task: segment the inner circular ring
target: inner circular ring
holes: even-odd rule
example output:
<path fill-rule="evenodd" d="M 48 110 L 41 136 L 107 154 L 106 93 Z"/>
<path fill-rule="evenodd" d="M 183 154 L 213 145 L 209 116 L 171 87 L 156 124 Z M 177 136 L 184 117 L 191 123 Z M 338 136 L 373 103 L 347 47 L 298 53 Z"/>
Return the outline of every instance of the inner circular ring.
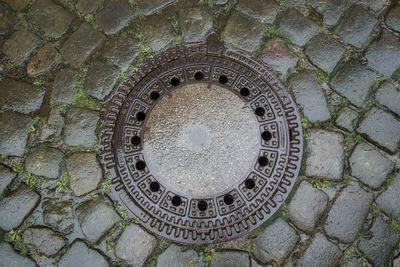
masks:
<path fill-rule="evenodd" d="M 182 86 L 171 91 L 157 102 L 149 115 L 144 128 L 143 141 L 143 152 L 147 164 L 157 180 L 179 194 L 201 197 L 217 194 L 236 186 L 250 170 L 257 157 L 259 140 L 258 128 L 255 116 L 251 110 L 240 97 L 225 88 L 218 85 L 207 83 L 194 83 Z"/>

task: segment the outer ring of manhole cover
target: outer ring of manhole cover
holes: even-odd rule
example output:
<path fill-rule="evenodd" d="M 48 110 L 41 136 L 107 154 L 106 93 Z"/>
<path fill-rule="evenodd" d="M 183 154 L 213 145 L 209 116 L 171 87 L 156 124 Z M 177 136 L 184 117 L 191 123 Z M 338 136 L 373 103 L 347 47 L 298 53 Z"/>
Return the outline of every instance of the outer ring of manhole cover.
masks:
<path fill-rule="evenodd" d="M 274 214 L 287 198 L 296 180 L 302 160 L 303 141 L 300 117 L 295 103 L 285 87 L 266 65 L 254 58 L 224 47 L 215 45 L 198 45 L 194 46 L 181 46 L 172 48 L 149 59 L 123 82 L 109 102 L 104 118 L 100 140 L 101 159 L 106 173 L 112 182 L 113 197 L 128 213 L 131 218 L 139 218 L 141 224 L 152 232 L 180 243 L 204 244 L 226 241 L 246 234 L 254 230 Z M 259 129 L 260 141 L 256 158 L 246 174 L 237 185 L 221 193 L 204 197 L 186 195 L 162 183 L 147 166 L 142 143 L 146 120 L 152 109 L 163 96 L 178 87 L 199 82 L 218 85 L 227 89 L 241 97 L 247 107 L 253 111 Z"/>

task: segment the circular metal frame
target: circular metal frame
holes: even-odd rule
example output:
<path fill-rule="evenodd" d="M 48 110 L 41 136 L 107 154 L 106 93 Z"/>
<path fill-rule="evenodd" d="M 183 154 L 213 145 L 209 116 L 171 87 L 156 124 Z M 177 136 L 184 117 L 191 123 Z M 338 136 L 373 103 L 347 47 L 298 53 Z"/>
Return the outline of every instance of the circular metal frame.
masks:
<path fill-rule="evenodd" d="M 122 83 L 108 104 L 103 123 L 100 141 L 101 160 L 106 172 L 111 177 L 113 197 L 127 210 L 130 217 L 137 217 L 142 225 L 152 232 L 180 243 L 204 244 L 226 241 L 243 235 L 257 228 L 277 211 L 288 196 L 296 180 L 302 160 L 303 140 L 299 113 L 294 101 L 281 81 L 260 61 L 236 51 L 218 45 L 197 45 L 195 46 L 181 46 L 172 48 L 149 59 Z M 156 103 L 170 91 L 183 85 L 197 82 L 217 84 L 237 94 L 254 113 L 259 128 L 260 140 L 258 148 L 258 157 L 247 173 L 236 186 L 218 194 L 202 197 L 197 197 L 183 194 L 158 181 L 146 164 L 145 156 L 142 152 L 143 133 L 147 117 Z"/>

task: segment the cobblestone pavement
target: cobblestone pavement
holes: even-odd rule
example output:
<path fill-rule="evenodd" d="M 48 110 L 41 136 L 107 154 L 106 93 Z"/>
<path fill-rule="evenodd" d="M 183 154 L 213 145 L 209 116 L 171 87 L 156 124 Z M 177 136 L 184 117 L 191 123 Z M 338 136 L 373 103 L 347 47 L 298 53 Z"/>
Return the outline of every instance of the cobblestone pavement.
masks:
<path fill-rule="evenodd" d="M 0 229 L 0 266 L 106 266 L 110 265 L 159 266 L 391 266 L 399 267 L 400 201 L 399 147 L 400 133 L 400 2 L 393 0 L 248 0 L 179 0 L 1 0 L 0 5 Z M 108 196 L 111 183 L 104 176 L 97 156 L 99 127 L 104 111 L 104 104 L 120 82 L 148 56 L 178 44 L 209 41 L 221 43 L 257 57 L 270 66 L 286 84 L 301 110 L 305 141 L 305 153 L 301 174 L 288 201 L 275 216 L 252 234 L 227 243 L 205 246 L 181 246 L 151 234 L 144 230 L 137 221 L 127 219 L 126 211 L 115 205 Z"/>

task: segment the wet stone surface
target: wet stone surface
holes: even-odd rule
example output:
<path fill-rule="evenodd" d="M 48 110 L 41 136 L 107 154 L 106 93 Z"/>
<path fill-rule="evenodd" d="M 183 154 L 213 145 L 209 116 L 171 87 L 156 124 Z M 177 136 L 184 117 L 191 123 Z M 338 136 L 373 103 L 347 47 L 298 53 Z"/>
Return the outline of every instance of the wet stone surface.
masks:
<path fill-rule="evenodd" d="M 282 79 L 286 79 L 289 69 L 293 69 L 296 65 L 298 61 L 297 56 L 287 47 L 282 39 L 278 38 L 274 38 L 267 41 L 266 45 L 264 49 L 259 57 L 262 61 L 272 67 L 272 69 L 280 73 Z"/>
<path fill-rule="evenodd" d="M 22 223 L 24 219 L 36 206 L 40 200 L 40 196 L 34 191 L 30 188 L 23 184 L 20 184 L 17 189 L 6 194 L 3 199 L 0 200 L 0 228 L 6 231 L 8 231 L 18 226 Z"/>
<path fill-rule="evenodd" d="M 211 32 L 213 24 L 212 15 L 211 10 L 207 8 L 193 8 L 189 9 L 183 9 L 179 11 L 179 19 L 181 27 L 183 42 L 187 43 L 205 42 L 207 35 Z"/>
<path fill-rule="evenodd" d="M 78 0 L 76 7 L 78 11 L 84 14 L 92 13 L 94 11 L 98 8 L 101 7 L 104 2 L 104 0 Z"/>
<path fill-rule="evenodd" d="M 341 127 L 346 129 L 350 131 L 352 131 L 354 130 L 358 120 L 358 113 L 352 109 L 348 108 L 344 108 L 339 114 L 336 120 L 336 124 Z"/>
<path fill-rule="evenodd" d="M 363 121 L 361 123 L 357 131 L 367 136 L 371 139 L 392 152 L 396 151 L 398 147 L 400 139 L 400 121 L 391 114 L 377 108 L 373 108 Z"/>
<path fill-rule="evenodd" d="M 112 89 L 114 84 L 118 77 L 118 70 L 112 66 L 106 63 L 99 61 L 95 61 L 91 63 L 91 64 L 88 70 L 84 85 L 84 91 L 89 95 L 101 100 L 105 98 L 109 94 Z"/>
<path fill-rule="evenodd" d="M 356 177 L 362 182 L 375 189 L 379 188 L 385 180 L 387 176 L 392 170 L 394 166 L 393 162 L 386 158 L 372 147 L 364 142 L 363 144 L 357 145 L 350 158 L 349 161 L 351 169 L 352 169 L 351 174 Z"/>
<path fill-rule="evenodd" d="M 26 257 L 22 256 L 15 251 L 13 249 L 9 244 L 4 242 L 0 242 L 0 256 L 2 259 L 2 264 L 5 266 L 13 266 L 18 267 L 16 266 L 32 267 L 37 266 L 34 261 Z"/>
<path fill-rule="evenodd" d="M 95 20 L 103 30 L 105 34 L 113 34 L 125 26 L 125 25 L 133 15 L 133 11 L 128 1 L 122 0 L 109 0 L 104 6 L 95 16 Z"/>
<path fill-rule="evenodd" d="M 244 252 L 218 252 L 214 254 L 213 253 L 211 262 L 212 266 L 216 266 L 227 267 L 231 266 L 244 267 L 250 267 L 250 260 L 248 254 Z"/>
<path fill-rule="evenodd" d="M 109 266 L 105 258 L 97 251 L 88 247 L 84 242 L 80 241 L 76 241 L 69 249 L 66 254 L 63 255 L 58 263 L 58 267 L 81 266 L 92 266 L 105 267 Z"/>
<path fill-rule="evenodd" d="M 264 264 L 274 261 L 279 264 L 283 263 L 283 262 L 300 239 L 296 231 L 292 228 L 285 222 L 281 219 L 277 219 L 275 222 L 265 228 L 262 233 L 255 238 L 252 243 L 252 252 L 256 259 Z"/>
<path fill-rule="evenodd" d="M 115 248 L 115 253 L 117 257 L 123 260 L 129 264 L 135 266 L 142 266 L 146 259 L 157 246 L 157 242 L 156 238 L 146 232 L 138 226 L 134 224 L 131 224 L 125 228 L 124 231 L 119 238 Z M 177 262 L 174 260 L 174 264 Z"/>
<path fill-rule="evenodd" d="M 12 112 L 2 112 L 0 115 L 0 154 L 12 156 L 23 156 L 28 137 L 28 130 L 30 126 L 32 119 L 30 116 L 20 114 Z M 13 123 L 9 123 L 11 120 Z"/>
<path fill-rule="evenodd" d="M 99 121 L 99 116 L 98 112 L 97 112 L 82 108 L 70 108 L 66 116 L 65 123 L 64 141 L 66 145 L 73 146 L 79 146 L 85 148 L 92 148 L 95 144 L 96 137 L 95 136 L 95 130 L 98 119 Z"/>
<path fill-rule="evenodd" d="M 28 57 L 33 51 L 36 48 L 40 45 L 40 39 L 34 34 L 22 28 L 12 34 L 10 38 L 6 40 L 2 48 L 2 52 L 12 61 L 17 65 L 21 65 Z"/>
<path fill-rule="evenodd" d="M 381 85 L 376 93 L 376 100 L 378 101 L 383 105 L 387 107 L 398 115 L 400 116 L 400 106 L 397 104 L 400 103 L 400 89 L 396 87 L 393 83 L 386 81 L 381 84 Z"/>
<path fill-rule="evenodd" d="M 377 22 L 377 20 L 368 10 L 361 6 L 354 5 L 354 6 L 350 8 L 341 21 L 336 31 L 337 35 L 345 42 L 360 48 L 364 46 L 368 40 L 371 33 L 373 29 Z"/>
<path fill-rule="evenodd" d="M 326 101 L 321 87 L 317 81 L 317 76 L 315 72 L 307 71 L 293 77 L 291 81 L 293 90 L 297 103 L 302 107 L 304 116 L 311 122 L 324 121 L 330 119 L 330 113 L 328 109 Z"/>
<path fill-rule="evenodd" d="M 176 1 L 177 0 L 138 0 L 136 1 L 139 7 L 142 11 L 144 15 L 150 15 L 156 12 L 166 6 Z"/>
<path fill-rule="evenodd" d="M 174 244 L 172 244 L 158 257 L 157 262 L 157 267 L 184 267 L 188 266 L 193 267 L 199 267 L 201 266 L 201 262 L 199 257 L 195 251 L 190 249 L 191 250 L 183 250 L 183 248 Z"/>
<path fill-rule="evenodd" d="M 374 85 L 375 81 L 374 79 L 376 75 L 375 73 L 360 62 L 356 60 L 352 60 L 347 62 L 340 72 L 335 75 L 331 83 L 332 88 L 345 97 L 351 102 L 358 107 L 362 106 L 367 98 L 370 89 L 372 85 Z"/>
<path fill-rule="evenodd" d="M 90 192 L 96 189 L 100 182 L 102 178 L 102 172 L 101 167 L 99 163 L 96 158 L 96 153 L 78 152 L 73 154 L 66 159 L 66 165 L 70 179 L 70 186 L 76 196 L 81 196 Z"/>
<path fill-rule="evenodd" d="M 60 69 L 55 75 L 55 79 L 54 81 L 52 94 L 51 96 L 54 101 L 57 102 L 65 103 L 70 104 L 73 102 L 74 98 L 74 90 L 77 78 L 78 78 L 78 73 L 75 71 L 71 69 Z"/>
<path fill-rule="evenodd" d="M 343 15 L 349 6 L 350 5 L 349 1 L 345 0 L 315 0 L 317 1 L 312 1 L 311 4 L 318 12 L 319 13 L 323 15 L 323 20 L 324 24 L 330 27 L 333 26 L 337 25 Z"/>
<path fill-rule="evenodd" d="M 391 9 L 387 15 L 385 22 L 390 28 L 398 32 L 400 32 L 400 5 L 398 4 L 392 9 Z"/>
<path fill-rule="evenodd" d="M 310 245 L 306 250 L 304 254 L 300 259 L 297 266 L 306 267 L 331 266 L 330 267 L 336 266 L 342 256 L 342 253 L 338 246 L 333 243 L 327 239 L 324 235 L 319 232 L 315 234 L 315 235 Z"/>
<path fill-rule="evenodd" d="M 96 30 L 90 25 L 87 23 L 82 23 L 79 27 L 67 40 L 63 45 L 61 52 L 64 59 L 72 66 L 76 68 L 80 67 L 91 53 L 96 48 L 103 42 L 105 38 L 103 34 Z"/>
<path fill-rule="evenodd" d="M 306 175 L 312 177 L 314 176 L 326 178 L 332 180 L 342 180 L 343 166 L 344 155 L 343 142 L 343 135 L 339 133 L 332 132 L 320 130 L 313 130 L 309 135 L 307 150 L 309 154 L 306 164 Z"/>
<path fill-rule="evenodd" d="M 54 229 L 60 232 L 65 233 L 69 233 L 73 230 L 74 226 L 74 217 L 72 207 L 72 203 L 69 201 L 59 201 L 56 199 L 50 199 L 45 201 L 44 201 L 42 205 L 43 209 L 43 219 L 44 223 L 50 226 Z"/>
<path fill-rule="evenodd" d="M 388 266 L 393 252 L 397 247 L 398 249 L 399 241 L 398 233 L 379 216 L 378 216 L 375 221 L 370 230 L 372 233 L 372 238 L 368 239 L 364 238 L 360 240 L 358 247 L 375 266 Z"/>
<path fill-rule="evenodd" d="M 82 203 L 76 210 L 76 214 L 83 233 L 87 240 L 93 243 L 99 240 L 114 224 L 120 220 L 120 218 L 112 206 L 110 201 L 105 197 L 100 196 L 94 200 L 89 200 Z"/>
<path fill-rule="evenodd" d="M 23 234 L 23 241 L 29 248 L 34 249 L 44 256 L 50 257 L 54 255 L 66 244 L 66 240 L 60 235 L 56 232 L 44 227 L 36 227 L 34 228 L 30 228 L 26 230 Z"/>
<path fill-rule="evenodd" d="M 266 23 L 272 24 L 273 23 L 278 12 L 279 5 L 274 1 L 272 0 L 255 0 L 253 1 L 239 0 L 236 6 L 236 9 L 241 12 L 247 15 L 263 22 Z"/>
<path fill-rule="evenodd" d="M 257 49 L 257 45 L 261 40 L 265 31 L 265 27 L 262 23 L 257 21 L 253 21 L 239 14 L 233 13 L 229 18 L 225 27 L 221 35 L 221 39 L 225 42 L 232 44 L 235 46 L 248 52 L 252 52 Z"/>
<path fill-rule="evenodd" d="M 344 189 L 334 203 L 330 210 L 324 226 L 324 230 L 329 237 L 334 238 L 346 243 L 354 241 L 361 228 L 368 213 L 371 204 L 374 198 L 373 194 L 364 190 L 356 183 L 352 183 Z"/>
<path fill-rule="evenodd" d="M 28 65 L 27 66 L 27 71 L 28 75 L 34 76 L 39 75 L 49 70 L 55 62 L 58 53 L 57 51 L 51 43 L 47 43 L 42 47 L 34 57 L 30 60 Z"/>
<path fill-rule="evenodd" d="M 4 6 L 0 6 L 0 35 L 4 35 L 8 34 L 11 30 L 13 26 L 17 20 L 15 15 L 14 14 L 11 10 Z"/>
<path fill-rule="evenodd" d="M 284 15 L 279 24 L 279 29 L 284 37 L 289 39 L 293 43 L 299 46 L 303 46 L 310 40 L 317 29 L 317 25 L 307 17 L 303 16 L 300 12 L 295 9 L 289 9 Z"/>
<path fill-rule="evenodd" d="M 33 148 L 26 159 L 25 166 L 27 171 L 31 173 L 39 176 L 43 176 L 47 178 L 57 178 L 59 171 L 59 166 L 63 159 L 63 153 L 57 149 L 51 148 Z"/>
<path fill-rule="evenodd" d="M 303 181 L 300 185 L 295 194 L 288 207 L 289 211 L 289 215 L 295 225 L 302 230 L 311 233 L 318 219 L 324 211 L 328 203 L 328 196 L 324 192 L 313 187 L 309 182 Z"/>
<path fill-rule="evenodd" d="M 7 167 L 3 165 L 0 165 L 0 195 L 4 192 L 7 187 L 16 176 L 17 174 Z"/>
<path fill-rule="evenodd" d="M 305 51 L 306 55 L 310 58 L 311 62 L 324 71 L 328 73 L 332 72 L 345 52 L 345 48 L 343 48 L 340 44 L 333 40 L 327 35 L 323 33 L 320 33 L 313 38 L 308 45 Z"/>
<path fill-rule="evenodd" d="M 376 202 L 383 211 L 389 216 L 391 216 L 397 220 L 400 220 L 400 205 L 399 207 L 398 203 L 400 200 L 400 174 L 398 174 L 394 176 L 393 182 L 376 200 Z"/>
<path fill-rule="evenodd" d="M 39 133 L 38 137 L 40 141 L 54 141 L 56 137 L 58 137 L 61 133 L 64 122 L 64 118 L 61 113 L 60 109 L 56 107 L 55 107 L 50 110 L 48 117 L 41 117 L 39 120 Z"/>
<path fill-rule="evenodd" d="M 29 10 L 27 15 L 29 20 L 33 23 L 37 25 L 47 35 L 52 38 L 57 38 L 62 36 L 68 29 L 74 17 L 72 14 L 60 6 L 54 3 L 50 0 L 37 0 L 34 4 Z"/>

